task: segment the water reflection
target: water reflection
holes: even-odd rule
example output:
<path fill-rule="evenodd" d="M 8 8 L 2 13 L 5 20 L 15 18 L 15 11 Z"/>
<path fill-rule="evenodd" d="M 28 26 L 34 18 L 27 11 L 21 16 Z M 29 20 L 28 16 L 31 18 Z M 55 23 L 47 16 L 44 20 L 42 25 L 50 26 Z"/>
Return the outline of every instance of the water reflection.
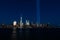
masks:
<path fill-rule="evenodd" d="M 49 39 L 47 40 L 51 39 L 49 40 L 53 39 L 51 38 L 56 39 L 57 36 L 57 39 L 60 35 L 60 29 L 56 29 L 52 28 L 51 29 L 43 28 L 25 28 L 27 29 L 21 28 L 23 29 L 18 28 L 14 30 L 11 28 L 12 29 L 8 29 L 4 28 L 6 29 L 1 28 L 0 31 L 0 39 L 5 40 L 5 39 L 8 40 L 12 40 L 11 36 L 12 38 L 12 32 L 15 32 L 16 38 L 16 40 L 38 40 Z M 14 35 L 14 34 L 13 33 L 13 35 Z"/>
<path fill-rule="evenodd" d="M 20 28 L 22 29 L 18 29 L 16 30 L 17 32 L 17 39 L 22 40 L 24 39 L 24 29 Z"/>
<path fill-rule="evenodd" d="M 28 40 L 30 39 L 30 35 L 31 35 L 30 33 L 30 29 L 28 28 L 26 29 L 25 30 L 25 39 Z"/>

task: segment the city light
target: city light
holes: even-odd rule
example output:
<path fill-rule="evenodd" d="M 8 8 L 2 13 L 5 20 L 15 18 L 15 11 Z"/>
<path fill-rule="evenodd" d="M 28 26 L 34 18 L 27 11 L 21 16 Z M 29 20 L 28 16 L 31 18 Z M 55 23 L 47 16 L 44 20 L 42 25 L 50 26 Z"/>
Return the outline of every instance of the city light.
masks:
<path fill-rule="evenodd" d="M 26 20 L 26 25 L 30 25 L 29 20 Z"/>
<path fill-rule="evenodd" d="M 13 24 L 13 26 L 16 26 L 17 25 L 17 21 L 14 21 Z"/>
<path fill-rule="evenodd" d="M 33 23 L 33 20 L 31 23 L 29 19 L 26 19 L 24 24 L 23 19 L 25 18 L 21 17 L 20 18 L 19 22 L 15 21 L 13 21 L 13 25 L 7 25 L 7 27 L 10 28 L 10 27 L 16 29 L 17 28 L 35 28 L 44 27 L 48 27 L 48 24 L 45 24 Z M 4 24 L 1 26 L 5 27 L 6 27 Z M 4 25 L 5 26 L 3 26 L 3 25 Z M 8 27 L 8 26 L 9 26 L 9 27 Z"/>
<path fill-rule="evenodd" d="M 22 16 L 20 19 L 20 28 L 24 28 L 23 27 Z"/>

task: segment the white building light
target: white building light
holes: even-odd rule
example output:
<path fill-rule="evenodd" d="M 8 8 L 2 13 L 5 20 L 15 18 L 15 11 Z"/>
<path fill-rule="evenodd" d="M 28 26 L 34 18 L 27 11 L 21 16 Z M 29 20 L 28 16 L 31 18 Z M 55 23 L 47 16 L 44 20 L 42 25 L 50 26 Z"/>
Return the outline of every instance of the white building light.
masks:
<path fill-rule="evenodd" d="M 22 16 L 20 19 L 20 28 L 24 28 L 23 27 Z"/>
<path fill-rule="evenodd" d="M 26 25 L 30 25 L 29 21 L 27 19 L 26 21 Z"/>
<path fill-rule="evenodd" d="M 14 21 L 13 24 L 13 26 L 16 26 L 17 25 L 17 21 Z"/>

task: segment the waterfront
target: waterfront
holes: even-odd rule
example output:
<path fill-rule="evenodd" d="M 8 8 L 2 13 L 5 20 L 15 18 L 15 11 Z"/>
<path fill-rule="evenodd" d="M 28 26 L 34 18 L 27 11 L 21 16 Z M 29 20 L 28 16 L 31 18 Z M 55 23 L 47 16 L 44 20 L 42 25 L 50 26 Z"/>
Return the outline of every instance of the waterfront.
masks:
<path fill-rule="evenodd" d="M 26 29 L 22 28 L 23 29 L 19 28 L 21 29 L 18 28 L 14 30 L 16 31 L 13 30 L 13 28 L 7 29 L 8 28 L 3 29 L 5 28 L 0 28 L 0 40 L 58 40 L 56 39 L 60 38 L 60 28 L 24 28 Z M 11 32 L 15 32 L 15 34 L 11 34 L 13 33 Z M 15 35 L 15 39 L 14 37 Z M 12 37 L 12 35 L 13 35 L 13 36 Z"/>

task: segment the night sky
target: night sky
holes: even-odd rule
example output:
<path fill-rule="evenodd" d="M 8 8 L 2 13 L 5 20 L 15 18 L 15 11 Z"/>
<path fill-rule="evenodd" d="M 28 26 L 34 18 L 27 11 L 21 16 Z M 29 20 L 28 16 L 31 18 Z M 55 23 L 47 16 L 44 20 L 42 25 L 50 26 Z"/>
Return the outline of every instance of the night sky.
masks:
<path fill-rule="evenodd" d="M 40 6 L 41 10 L 40 9 L 41 13 L 40 12 L 41 16 L 40 14 L 41 19 L 41 23 L 46 23 L 50 22 L 50 24 L 59 25 L 60 23 L 60 0 L 41 0 L 41 6 L 40 4 L 41 8 Z"/>
<path fill-rule="evenodd" d="M 26 16 L 28 20 L 29 19 L 32 23 L 32 21 L 35 22 L 37 21 L 37 17 L 36 19 L 37 15 L 36 17 L 37 13 L 37 8 L 36 10 L 37 5 L 35 4 L 37 4 L 36 0 L 0 0 L 0 23 L 3 24 L 1 23 L 9 24 L 13 22 L 15 20 L 19 22 L 20 17 L 22 16 L 23 18 L 24 23 L 26 21 L 24 21 L 26 18 Z M 58 0 L 40 0 L 40 9 L 39 7 L 40 11 L 40 23 L 48 23 L 48 22 L 52 24 L 59 25 L 60 23 L 60 1 Z M 38 18 L 39 18 L 39 17 L 38 16 Z"/>
<path fill-rule="evenodd" d="M 36 7 L 35 2 L 34 0 L 0 0 L 0 23 L 10 24 L 11 23 L 15 20 L 19 22 L 20 20 L 21 15 L 23 17 L 23 21 L 24 23 L 27 16 L 27 19 L 31 20 L 29 21 L 34 21 L 35 23 L 35 20 L 36 16 L 35 18 L 36 14 L 35 9 L 36 11 L 35 7 L 36 9 L 35 5 Z"/>

